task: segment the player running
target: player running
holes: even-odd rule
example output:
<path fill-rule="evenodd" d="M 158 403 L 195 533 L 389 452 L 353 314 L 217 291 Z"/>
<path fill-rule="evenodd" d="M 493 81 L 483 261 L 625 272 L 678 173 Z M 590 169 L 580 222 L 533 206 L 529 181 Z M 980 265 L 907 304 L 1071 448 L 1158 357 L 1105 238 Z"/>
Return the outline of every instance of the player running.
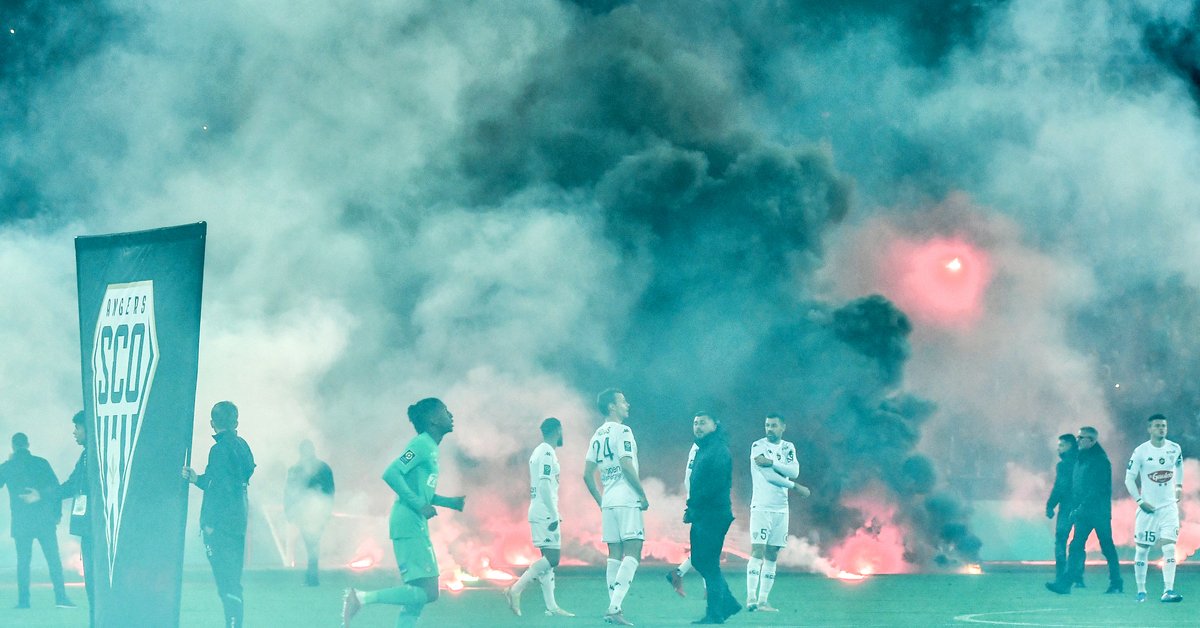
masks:
<path fill-rule="evenodd" d="M 389 518 L 389 532 L 402 581 L 401 586 L 375 591 L 357 591 L 353 588 L 347 589 L 343 602 L 343 627 L 367 604 L 398 604 L 402 609 L 396 625 L 400 627 L 415 626 L 424 606 L 437 600 L 439 588 L 438 578 L 439 570 L 429 534 L 428 519 L 437 515 L 435 507 L 445 507 L 462 512 L 465 497 L 446 497 L 435 494 L 438 476 L 438 447 L 443 438 L 453 430 L 453 416 L 440 399 L 426 398 L 409 407 L 407 412 L 417 434 L 408 444 L 404 452 L 384 472 L 383 479 L 397 495 Z"/>
<path fill-rule="evenodd" d="M 1135 577 L 1138 589 L 1136 601 L 1140 603 L 1146 600 L 1147 561 L 1151 547 L 1158 542 L 1162 542 L 1164 592 L 1160 601 L 1167 603 L 1182 602 L 1182 597 L 1173 590 L 1176 567 L 1176 542 L 1180 528 L 1178 504 L 1182 494 L 1183 471 L 1181 449 L 1178 444 L 1166 439 L 1169 421 L 1161 414 L 1155 414 L 1147 419 L 1150 438 L 1135 449 L 1127 465 L 1125 485 L 1138 504 L 1135 523 Z"/>
<path fill-rule="evenodd" d="M 584 482 L 602 512 L 602 540 L 608 545 L 607 580 L 610 593 L 610 603 L 604 618 L 606 622 L 619 625 L 634 625 L 623 617 L 621 606 L 638 567 L 644 538 L 643 511 L 648 508 L 648 501 L 639 478 L 636 441 L 630 428 L 623 424 L 628 417 L 630 406 L 621 390 L 607 389 L 598 395 L 597 408 L 606 420 L 596 431 L 590 441 L 585 462 Z M 599 470 L 603 491 L 603 495 L 595 482 Z"/>
<path fill-rule="evenodd" d="M 750 519 L 751 541 L 751 557 L 747 566 L 747 611 L 774 612 L 779 611 L 769 604 L 768 598 L 775 580 L 778 553 L 786 543 L 789 520 L 788 490 L 793 488 L 802 498 L 810 495 L 810 489 L 793 481 L 800 472 L 794 444 L 781 439 L 787 425 L 781 415 L 771 414 L 765 418 L 765 437 L 752 444 L 750 454 L 753 489 Z"/>
<path fill-rule="evenodd" d="M 536 579 L 540 583 L 546 607 L 546 616 L 574 617 L 572 613 L 558 607 L 555 597 L 555 569 L 559 563 L 561 543 L 560 516 L 558 508 L 558 495 L 560 468 L 555 448 L 563 445 L 562 424 L 557 418 L 552 417 L 544 420 L 540 426 L 543 442 L 536 447 L 528 461 L 530 476 L 530 503 L 528 515 L 533 543 L 542 553 L 542 557 L 533 563 L 505 593 L 510 608 L 516 616 L 521 616 L 520 601 L 521 594 L 530 581 Z"/>

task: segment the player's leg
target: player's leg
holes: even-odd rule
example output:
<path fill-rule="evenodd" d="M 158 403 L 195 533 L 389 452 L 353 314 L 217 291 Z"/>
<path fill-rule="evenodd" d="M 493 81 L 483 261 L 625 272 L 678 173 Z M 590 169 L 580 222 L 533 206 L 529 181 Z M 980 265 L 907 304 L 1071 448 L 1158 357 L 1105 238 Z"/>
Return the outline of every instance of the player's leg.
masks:
<path fill-rule="evenodd" d="M 1162 571 L 1164 586 L 1164 592 L 1161 599 L 1164 602 L 1181 602 L 1183 597 L 1174 592 L 1174 585 L 1177 565 L 1176 544 L 1179 527 L 1177 506 L 1163 510 L 1159 523 L 1159 536 L 1163 543 L 1162 547 L 1163 561 Z"/>
<path fill-rule="evenodd" d="M 1148 568 L 1148 560 L 1149 552 L 1156 539 L 1157 531 L 1150 529 L 1153 517 L 1152 513 L 1147 513 L 1139 507 L 1136 511 L 1134 536 L 1135 544 L 1134 566 L 1135 582 L 1137 587 L 1138 601 L 1143 601 L 1146 593 L 1146 584 Z"/>
<path fill-rule="evenodd" d="M 762 565 L 764 561 L 765 545 L 765 537 L 760 543 L 757 529 L 752 529 L 751 556 L 747 564 L 747 584 L 746 607 L 749 612 L 754 612 L 757 607 L 760 586 Z"/>
<path fill-rule="evenodd" d="M 617 623 L 624 622 L 622 604 L 630 588 L 640 561 L 644 535 L 644 527 L 641 509 L 634 507 L 613 508 L 616 513 L 620 530 L 622 558 L 614 579 L 607 616 L 610 622 Z"/>
<path fill-rule="evenodd" d="M 560 560 L 560 549 L 555 547 L 542 548 L 543 557 L 548 563 L 550 567 L 539 579 L 543 594 L 547 615 L 558 616 L 575 616 L 558 606 L 555 595 L 556 577 L 555 569 L 558 565 Z"/>
<path fill-rule="evenodd" d="M 241 626 L 243 607 L 242 593 L 240 584 L 242 562 L 244 558 L 244 536 L 239 544 L 237 536 L 215 531 L 203 533 L 206 554 L 210 563 L 219 597 L 222 603 L 226 626 Z M 236 551 L 235 546 L 241 548 L 243 552 Z"/>
<path fill-rule="evenodd" d="M 403 612 L 399 621 L 415 623 L 415 619 L 426 604 L 436 601 L 438 597 L 438 569 L 435 555 L 428 537 L 417 537 L 392 539 L 394 553 L 400 573 L 400 585 L 386 589 L 371 591 L 358 591 L 353 588 L 348 589 L 343 601 L 343 624 L 347 625 L 363 606 L 373 604 L 385 604 L 403 606 Z"/>
<path fill-rule="evenodd" d="M 690 553 L 676 568 L 669 571 L 666 575 L 666 579 L 671 585 L 674 591 L 681 597 L 687 597 L 683 587 L 683 578 L 692 568 Z"/>
<path fill-rule="evenodd" d="M 758 610 L 765 612 L 772 612 L 777 610 L 769 602 L 769 596 L 775 582 L 777 561 L 779 551 L 782 547 L 773 543 L 782 542 L 777 539 L 771 539 L 771 543 L 766 546 L 764 553 L 764 558 L 761 576 L 761 581 L 758 602 L 759 606 Z"/>
<path fill-rule="evenodd" d="M 521 575 L 505 592 L 506 600 L 514 615 L 521 616 L 520 599 L 523 592 L 530 582 L 541 577 L 552 568 L 544 555 L 531 564 Z M 549 540 L 547 536 L 551 533 L 548 522 L 536 521 L 530 521 L 531 535 L 536 548 Z"/>
<path fill-rule="evenodd" d="M 615 509 L 611 508 L 602 508 L 602 541 L 607 545 L 609 555 L 606 565 L 606 584 L 611 600 L 611 593 L 623 556 L 620 528 Z"/>

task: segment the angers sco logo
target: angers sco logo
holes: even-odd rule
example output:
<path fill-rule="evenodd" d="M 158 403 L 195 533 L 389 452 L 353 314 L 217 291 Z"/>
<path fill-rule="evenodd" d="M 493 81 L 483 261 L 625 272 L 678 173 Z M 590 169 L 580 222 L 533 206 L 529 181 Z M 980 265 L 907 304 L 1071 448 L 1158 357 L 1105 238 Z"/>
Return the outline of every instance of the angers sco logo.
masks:
<path fill-rule="evenodd" d="M 144 423 L 145 413 L 159 359 L 154 310 L 153 281 L 144 281 L 126 284 L 112 284 L 107 287 L 96 322 L 91 362 L 92 366 L 93 436 L 97 453 L 105 528 L 110 585 L 119 546 L 122 515 L 139 436 Z"/>

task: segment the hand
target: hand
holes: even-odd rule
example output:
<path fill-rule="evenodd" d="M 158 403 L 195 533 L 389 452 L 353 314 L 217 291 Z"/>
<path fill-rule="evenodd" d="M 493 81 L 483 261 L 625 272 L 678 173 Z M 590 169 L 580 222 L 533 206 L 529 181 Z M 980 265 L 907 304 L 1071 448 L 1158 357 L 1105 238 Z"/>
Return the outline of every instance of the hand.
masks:
<path fill-rule="evenodd" d="M 804 498 L 808 498 L 811 494 L 811 490 L 805 486 L 797 484 L 795 484 L 794 489 L 800 497 Z"/>
<path fill-rule="evenodd" d="M 1139 506 L 1141 510 L 1147 513 L 1154 513 L 1156 509 L 1155 507 L 1145 502 L 1140 502 Z"/>
<path fill-rule="evenodd" d="M 773 466 L 772 460 L 767 456 L 763 454 L 759 454 L 754 460 L 755 464 L 761 467 L 769 467 Z"/>
<path fill-rule="evenodd" d="M 1053 519 L 1055 514 L 1054 509 L 1053 507 L 1048 507 L 1045 512 L 1048 519 Z"/>
<path fill-rule="evenodd" d="M 647 498 L 643 496 L 640 500 L 640 505 L 639 503 L 640 510 L 645 511 L 648 509 L 649 504 Z"/>
<path fill-rule="evenodd" d="M 26 504 L 32 504 L 40 501 L 40 493 L 35 489 L 29 488 L 18 497 Z"/>
<path fill-rule="evenodd" d="M 465 504 L 465 496 L 454 497 L 446 498 L 447 503 L 445 507 L 461 512 L 464 510 Z"/>
<path fill-rule="evenodd" d="M 548 528 L 551 531 L 556 531 L 558 528 L 560 521 L 556 520 L 551 523 Z"/>
<path fill-rule="evenodd" d="M 431 505 L 427 505 L 422 507 L 419 513 L 427 519 L 437 516 L 437 512 L 435 508 Z"/>
<path fill-rule="evenodd" d="M 182 477 L 190 483 L 197 483 L 198 476 L 195 471 L 191 468 L 186 466 L 182 468 Z"/>

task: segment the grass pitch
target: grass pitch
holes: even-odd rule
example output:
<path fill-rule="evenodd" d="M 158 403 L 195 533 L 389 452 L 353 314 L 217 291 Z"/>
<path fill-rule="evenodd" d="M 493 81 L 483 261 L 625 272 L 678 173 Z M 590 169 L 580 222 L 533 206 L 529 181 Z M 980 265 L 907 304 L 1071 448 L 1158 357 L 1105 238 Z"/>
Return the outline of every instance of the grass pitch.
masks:
<path fill-rule="evenodd" d="M 807 574 L 780 574 L 770 599 L 781 613 L 739 613 L 726 624 L 750 626 L 1077 626 L 1136 626 L 1159 627 L 1200 626 L 1200 571 L 1180 568 L 1176 589 L 1186 597 L 1182 604 L 1160 604 L 1161 576 L 1153 567 L 1148 578 L 1150 601 L 1140 605 L 1133 602 L 1133 573 L 1125 566 L 1126 594 L 1104 596 L 1105 576 L 1101 567 L 1088 567 L 1089 588 L 1062 597 L 1042 588 L 1050 573 L 1042 568 L 1000 572 L 986 568 L 983 575 L 921 575 L 875 576 L 854 584 Z M 603 570 L 588 568 L 562 568 L 558 574 L 557 596 L 560 606 L 578 614 L 575 618 L 545 618 L 540 588 L 534 582 L 522 596 L 523 618 L 510 614 L 499 587 L 478 587 L 457 593 L 443 592 L 441 600 L 425 609 L 420 626 L 486 626 L 573 627 L 608 626 L 601 620 L 607 601 Z M 320 588 L 302 588 L 300 571 L 252 571 L 245 574 L 246 622 L 249 627 L 338 627 L 342 590 L 348 586 L 372 589 L 394 585 L 396 578 L 383 570 L 362 574 L 339 571 L 324 572 Z M 685 579 L 688 598 L 678 598 L 664 579 L 668 566 L 647 564 L 640 568 L 624 605 L 626 617 L 639 626 L 684 626 L 703 615 L 702 580 L 693 573 Z M 34 572 L 33 609 L 16 611 L 15 571 L 11 567 L 0 571 L 0 627 L 86 627 L 86 598 L 81 586 L 68 591 L 80 609 L 56 609 L 44 575 Z M 201 628 L 221 625 L 221 609 L 209 571 L 191 568 L 185 573 L 181 626 Z M 369 606 L 353 621 L 353 628 L 391 628 L 398 613 L 393 606 Z M 744 598 L 744 570 L 736 563 L 725 570 L 737 598 Z"/>

